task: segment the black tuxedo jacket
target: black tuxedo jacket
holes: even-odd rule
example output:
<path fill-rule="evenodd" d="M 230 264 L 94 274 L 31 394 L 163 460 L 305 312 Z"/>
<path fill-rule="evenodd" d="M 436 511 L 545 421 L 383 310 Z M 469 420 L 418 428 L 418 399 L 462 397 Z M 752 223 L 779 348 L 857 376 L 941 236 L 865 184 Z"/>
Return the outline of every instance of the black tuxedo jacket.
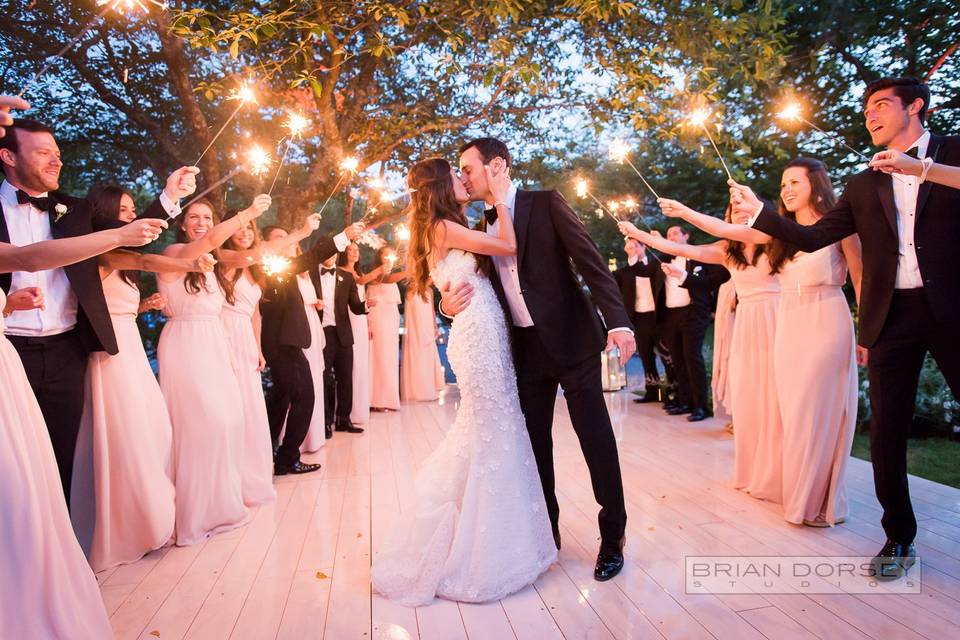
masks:
<path fill-rule="evenodd" d="M 864 268 L 861 288 L 859 344 L 868 348 L 875 344 L 883 329 L 895 288 L 899 254 L 897 212 L 894 201 L 892 176 L 868 169 L 850 178 L 836 206 L 813 225 L 803 226 L 780 216 L 767 206 L 754 222 L 754 228 L 786 241 L 806 252 L 816 251 L 857 232 L 861 240 Z M 934 317 L 940 322 L 952 326 L 960 325 L 960 251 L 956 245 L 960 234 L 960 190 L 928 182 L 920 185 L 915 218 L 915 248 L 926 297 Z M 931 135 L 927 153 L 936 162 L 955 166 L 960 165 L 960 137 Z"/>
<path fill-rule="evenodd" d="M 681 286 L 689 291 L 691 302 L 692 313 L 688 321 L 703 326 L 708 325 L 716 306 L 718 288 L 725 282 L 730 279 L 730 273 L 725 267 L 718 265 L 706 264 L 687 258 L 686 263 L 687 276 Z"/>
<path fill-rule="evenodd" d="M 517 240 L 518 273 L 523 299 L 532 318 L 538 335 L 555 360 L 562 366 L 571 366 L 600 354 L 606 343 L 605 328 L 633 328 L 616 283 L 594 242 L 576 215 L 559 192 L 517 190 L 514 211 L 514 224 Z M 495 269 L 490 278 L 507 316 L 508 326 L 512 324 L 502 285 Z M 590 291 L 590 298 L 579 283 L 574 268 L 582 277 Z M 603 316 L 603 322 L 597 312 L 598 307 Z M 482 219 L 480 229 L 486 229 Z"/>
<path fill-rule="evenodd" d="M 636 301 L 636 277 L 646 277 L 650 279 L 652 295 L 654 300 L 656 317 L 659 322 L 665 308 L 665 276 L 661 268 L 661 261 L 649 251 L 646 254 L 647 261 L 646 265 L 639 261 L 632 265 L 628 265 L 614 272 L 614 277 L 620 289 L 624 306 L 629 316 L 633 317 L 635 313 Z"/>
<path fill-rule="evenodd" d="M 90 351 L 105 351 L 112 355 L 119 351 L 112 323 L 102 289 L 98 261 L 95 257 L 64 267 L 65 272 L 78 301 L 77 324 L 76 329 L 84 347 Z M 68 206 L 68 211 L 57 220 L 57 214 L 50 214 L 51 234 L 54 239 L 81 236 L 94 232 L 125 226 L 122 221 L 96 213 L 91 203 L 85 199 L 80 199 L 61 192 L 54 192 L 49 194 L 56 202 Z M 159 200 L 155 200 L 139 218 L 167 218 L 167 214 Z M 0 214 L 0 242 L 10 243 L 9 234 L 4 216 Z M 0 286 L 8 294 L 11 284 L 11 273 L 0 274 Z"/>
<path fill-rule="evenodd" d="M 294 347 L 305 349 L 311 345 L 311 335 L 303 299 L 298 286 L 296 274 L 303 273 L 339 252 L 332 238 L 328 237 L 322 239 L 310 250 L 290 260 L 290 267 L 285 273 L 267 276 L 264 285 L 264 292 L 260 305 L 262 319 L 261 330 L 261 342 L 265 352 L 280 347 Z"/>
<path fill-rule="evenodd" d="M 341 346 L 353 345 L 354 341 L 351 322 L 349 316 L 349 310 L 358 315 L 367 313 L 364 302 L 360 299 L 358 288 L 351 273 L 337 268 L 335 273 L 336 283 L 334 293 L 334 307 L 333 311 L 337 333 Z M 320 268 L 316 265 L 309 270 L 311 280 L 319 296 L 321 292 Z M 317 312 L 322 320 L 330 311 L 326 309 L 318 309 Z"/>

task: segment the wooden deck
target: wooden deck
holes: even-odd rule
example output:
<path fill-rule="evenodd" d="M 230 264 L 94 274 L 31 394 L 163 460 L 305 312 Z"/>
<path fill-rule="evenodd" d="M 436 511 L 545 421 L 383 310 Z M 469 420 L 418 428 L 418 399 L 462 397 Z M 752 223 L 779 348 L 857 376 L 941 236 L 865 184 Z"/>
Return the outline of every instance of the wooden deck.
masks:
<path fill-rule="evenodd" d="M 911 489 L 920 525 L 918 549 L 923 561 L 923 591 L 917 595 L 687 595 L 684 591 L 684 555 L 873 555 L 884 541 L 869 463 L 853 459 L 848 474 L 852 513 L 847 523 L 832 529 L 813 529 L 785 524 L 777 506 L 754 500 L 728 487 L 733 455 L 732 439 L 714 419 L 694 425 L 664 415 L 658 406 L 634 405 L 626 393 L 607 395 L 619 443 L 628 506 L 627 566 L 617 579 L 600 585 L 591 578 L 598 544 L 594 504 L 586 471 L 562 398 L 558 398 L 555 436 L 563 547 L 558 563 L 534 585 L 500 602 L 478 605 L 439 601 L 413 611 L 370 594 L 369 575 L 370 558 L 401 508 L 409 504 L 415 469 L 441 438 L 455 411 L 456 389 L 451 386 L 440 403 L 407 405 L 399 413 L 375 414 L 364 435 L 339 434 L 309 460 L 324 463 L 321 473 L 278 479 L 279 500 L 254 512 L 248 525 L 192 547 L 166 549 L 98 576 L 117 638 L 171 639 L 439 638 L 502 639 L 589 638 L 766 638 L 937 639 L 960 636 L 960 490 L 911 477 Z"/>

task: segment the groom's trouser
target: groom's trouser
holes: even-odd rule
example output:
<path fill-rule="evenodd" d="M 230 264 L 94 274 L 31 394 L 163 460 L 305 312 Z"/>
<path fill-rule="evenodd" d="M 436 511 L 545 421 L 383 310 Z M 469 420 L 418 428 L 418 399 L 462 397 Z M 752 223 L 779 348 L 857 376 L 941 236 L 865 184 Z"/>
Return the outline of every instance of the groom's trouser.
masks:
<path fill-rule="evenodd" d="M 599 353 L 585 361 L 569 367 L 559 365 L 539 338 L 536 329 L 513 327 L 513 346 L 518 383 L 519 398 L 534 452 L 554 533 L 559 534 L 559 506 L 556 498 L 552 432 L 553 416 L 558 385 L 563 389 L 570 417 L 589 471 L 594 495 L 601 507 L 598 518 L 601 537 L 601 553 L 621 553 L 626 524 L 623 487 L 615 437 L 604 400 L 601 384 L 601 365 Z"/>
<path fill-rule="evenodd" d="M 956 328 L 935 321 L 922 289 L 910 290 L 897 290 L 894 294 L 882 332 L 869 351 L 868 370 L 871 408 L 870 443 L 876 495 L 883 509 L 882 525 L 887 537 L 902 544 L 912 542 L 916 535 L 917 523 L 910 499 L 907 476 L 907 440 L 913 416 L 920 373 L 927 351 L 934 357 L 955 398 L 960 390 L 960 344 L 957 340 Z"/>

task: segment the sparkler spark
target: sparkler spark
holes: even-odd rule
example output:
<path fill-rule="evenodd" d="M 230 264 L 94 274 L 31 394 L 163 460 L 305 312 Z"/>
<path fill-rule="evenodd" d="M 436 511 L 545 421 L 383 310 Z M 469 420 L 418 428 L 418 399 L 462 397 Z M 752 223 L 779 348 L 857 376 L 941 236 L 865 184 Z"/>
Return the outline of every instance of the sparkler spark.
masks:
<path fill-rule="evenodd" d="M 248 167 L 249 172 L 253 175 L 260 175 L 265 172 L 270 165 L 271 161 L 270 155 L 259 145 L 251 145 L 246 152 L 245 157 Z"/>
<path fill-rule="evenodd" d="M 290 260 L 285 257 L 277 255 L 266 255 L 263 258 L 261 263 L 264 271 L 268 276 L 281 276 L 288 271 L 290 264 Z"/>

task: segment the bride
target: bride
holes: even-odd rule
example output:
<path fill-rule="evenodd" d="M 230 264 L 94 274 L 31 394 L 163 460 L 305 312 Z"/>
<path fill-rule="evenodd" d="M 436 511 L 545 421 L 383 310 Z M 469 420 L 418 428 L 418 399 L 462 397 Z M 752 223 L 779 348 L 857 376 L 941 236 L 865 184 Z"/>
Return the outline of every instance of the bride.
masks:
<path fill-rule="evenodd" d="M 470 196 L 449 163 L 442 159 L 426 159 L 412 166 L 407 183 L 413 192 L 409 224 L 411 235 L 409 254 L 410 285 L 415 294 L 427 290 L 431 279 L 438 287 L 469 282 L 475 291 L 470 305 L 455 318 L 450 334 L 447 353 L 462 395 L 457 416 L 440 445 L 425 461 L 415 481 L 415 505 L 411 511 L 403 512 L 374 560 L 372 570 L 373 587 L 379 593 L 408 607 L 429 604 L 435 596 L 463 602 L 482 602 L 500 599 L 529 585 L 556 560 L 556 548 L 533 453 L 520 408 L 505 316 L 488 277 L 492 255 L 514 255 L 517 244 L 506 195 L 510 185 L 506 170 L 483 166 L 495 197 L 499 226 L 498 236 L 468 229 L 464 209 Z"/>

